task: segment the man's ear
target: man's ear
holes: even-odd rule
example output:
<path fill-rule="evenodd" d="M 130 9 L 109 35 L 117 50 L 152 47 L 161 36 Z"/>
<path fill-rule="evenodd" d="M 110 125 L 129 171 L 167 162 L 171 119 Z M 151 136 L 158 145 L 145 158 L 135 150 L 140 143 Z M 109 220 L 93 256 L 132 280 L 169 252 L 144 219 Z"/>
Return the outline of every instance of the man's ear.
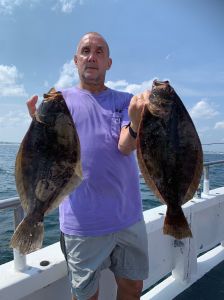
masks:
<path fill-rule="evenodd" d="M 110 57 L 108 60 L 108 65 L 107 69 L 108 71 L 111 67 L 112 63 L 112 59 Z"/>
<path fill-rule="evenodd" d="M 78 58 L 77 60 L 77 55 L 74 55 L 74 62 L 77 67 Z"/>

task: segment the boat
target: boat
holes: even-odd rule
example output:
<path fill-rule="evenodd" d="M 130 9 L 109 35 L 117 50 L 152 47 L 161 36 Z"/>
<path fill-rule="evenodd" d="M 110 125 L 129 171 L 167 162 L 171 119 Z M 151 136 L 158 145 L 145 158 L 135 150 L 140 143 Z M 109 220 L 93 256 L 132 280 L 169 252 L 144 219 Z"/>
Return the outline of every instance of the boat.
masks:
<path fill-rule="evenodd" d="M 144 286 L 141 300 L 197 299 L 211 299 L 209 298 L 195 298 L 188 293 L 188 298 L 178 297 L 191 286 L 198 283 L 204 275 L 224 261 L 224 186 L 213 189 L 209 189 L 209 168 L 215 165 L 219 165 L 224 164 L 224 160 L 203 163 L 204 164 L 203 191 L 197 194 L 183 206 L 184 213 L 190 225 L 194 237 L 178 240 L 162 233 L 163 224 L 166 210 L 166 206 L 162 205 L 158 207 L 144 211 L 144 218 L 147 230 L 149 249 L 149 276 L 144 282 Z M 58 242 L 25 256 L 14 250 L 14 260 L 0 265 L 0 300 L 29 300 L 52 299 L 57 300 L 66 299 L 70 300 L 71 296 L 66 264 Z M 112 300 L 116 299 L 116 284 L 113 273 L 108 269 L 102 271 L 100 280 L 99 295 L 99 300 Z M 23 217 L 23 211 L 20 205 L 19 198 L 11 198 L 0 201 L 0 209 L 14 208 L 15 227 L 16 227 Z M 219 299 L 224 299 L 223 289 Z"/>

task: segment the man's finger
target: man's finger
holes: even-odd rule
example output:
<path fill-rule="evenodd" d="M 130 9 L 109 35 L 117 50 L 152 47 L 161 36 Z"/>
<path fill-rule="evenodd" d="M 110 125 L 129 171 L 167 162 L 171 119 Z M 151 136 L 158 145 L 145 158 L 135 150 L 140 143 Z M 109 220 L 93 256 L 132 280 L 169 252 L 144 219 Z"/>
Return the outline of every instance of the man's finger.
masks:
<path fill-rule="evenodd" d="M 145 90 L 143 94 L 143 97 L 146 99 L 148 99 L 151 93 L 151 91 L 147 90 Z"/>
<path fill-rule="evenodd" d="M 31 116 L 32 118 L 36 110 L 36 104 L 38 100 L 38 96 L 36 95 L 32 96 L 26 103 L 29 111 L 29 113 Z"/>

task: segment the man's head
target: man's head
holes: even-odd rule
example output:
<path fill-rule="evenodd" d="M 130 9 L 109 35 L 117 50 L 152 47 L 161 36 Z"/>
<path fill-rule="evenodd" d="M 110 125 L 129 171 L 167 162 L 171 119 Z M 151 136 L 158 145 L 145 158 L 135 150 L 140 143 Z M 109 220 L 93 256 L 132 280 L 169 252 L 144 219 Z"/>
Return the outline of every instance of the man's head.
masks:
<path fill-rule="evenodd" d="M 75 65 L 77 66 L 78 71 L 81 83 L 87 85 L 104 85 L 106 71 L 110 69 L 112 62 L 111 58 L 109 56 L 109 49 L 108 45 L 106 41 L 99 33 L 93 32 L 89 32 L 82 37 L 78 45 L 76 54 L 74 58 Z"/>

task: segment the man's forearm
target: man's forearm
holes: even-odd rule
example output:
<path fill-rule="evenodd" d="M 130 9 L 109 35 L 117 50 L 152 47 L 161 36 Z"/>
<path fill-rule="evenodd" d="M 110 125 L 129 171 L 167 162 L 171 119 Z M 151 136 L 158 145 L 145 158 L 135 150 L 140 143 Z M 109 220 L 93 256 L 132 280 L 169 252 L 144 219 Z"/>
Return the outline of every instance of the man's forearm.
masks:
<path fill-rule="evenodd" d="M 133 96 L 130 102 L 128 109 L 128 114 L 131 121 L 131 123 L 127 126 L 123 127 L 121 130 L 118 146 L 119 151 L 125 155 L 129 155 L 132 151 L 136 149 L 136 140 L 138 128 L 140 123 L 141 117 L 142 112 L 145 105 L 148 104 L 149 100 L 150 90 L 149 92 L 148 90 L 143 93 L 136 96 Z"/>
<path fill-rule="evenodd" d="M 131 131 L 129 127 L 130 126 L 124 126 L 121 130 L 118 146 L 119 151 L 123 154 L 125 155 L 129 155 L 132 151 L 136 149 L 136 140 L 135 133 L 138 131 L 132 127 L 132 124 L 130 124 L 131 128 Z"/>

